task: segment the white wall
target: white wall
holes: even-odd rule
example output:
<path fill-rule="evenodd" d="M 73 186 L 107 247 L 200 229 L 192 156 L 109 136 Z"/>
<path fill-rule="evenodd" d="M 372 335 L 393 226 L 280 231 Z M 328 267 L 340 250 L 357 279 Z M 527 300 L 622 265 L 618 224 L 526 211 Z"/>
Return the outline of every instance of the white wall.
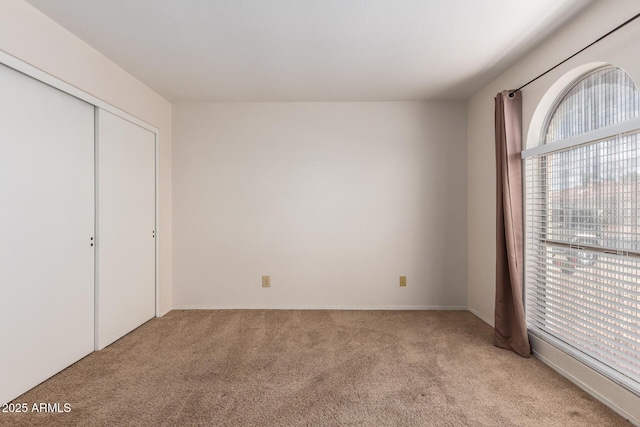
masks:
<path fill-rule="evenodd" d="M 164 313 L 171 309 L 172 283 L 171 261 L 172 257 L 171 226 L 171 104 L 118 66 L 56 23 L 22 0 L 1 0 L 0 5 L 0 50 L 5 52 L 137 117 L 158 128 L 160 132 L 159 175 L 160 213 L 160 312 Z"/>
<path fill-rule="evenodd" d="M 178 308 L 250 307 L 285 308 L 466 307 L 466 107 L 464 103 L 389 102 L 385 103 L 195 103 L 173 105 L 173 139 L 180 142 L 173 147 L 174 229 L 174 305 Z M 271 275 L 271 288 L 261 288 L 261 275 Z M 400 288 L 398 282 L 400 274 L 408 276 L 408 287 Z"/>
<path fill-rule="evenodd" d="M 468 102 L 468 249 L 468 308 L 488 323 L 493 325 L 495 288 L 495 164 L 494 155 L 494 96 L 501 91 L 518 87 L 640 12 L 640 3 L 636 0 L 604 0 L 596 3 L 549 40 L 476 94 Z M 637 20 L 574 58 L 539 80 L 523 89 L 523 137 L 526 148 L 539 145 L 538 136 L 546 113 L 563 88 L 580 75 L 604 63 L 617 65 L 629 73 L 636 83 L 640 85 L 640 57 L 637 50 L 640 45 L 640 20 Z M 640 426 L 640 397 L 603 376 L 572 357 L 567 356 L 536 337 L 532 337 L 532 348 L 536 356 L 589 393 L 635 424 Z"/>
<path fill-rule="evenodd" d="M 498 92 L 518 87 L 587 45 L 639 12 L 640 4 L 637 0 L 608 0 L 597 2 L 559 32 L 471 98 L 468 102 L 468 187 L 468 308 L 488 323 L 493 325 L 494 313 L 495 281 L 495 199 L 494 98 Z M 611 63 L 625 69 L 640 85 L 640 57 L 637 52 L 640 41 L 640 20 L 637 20 L 574 58 L 539 80 L 523 89 L 523 141 L 529 146 L 536 146 L 535 131 L 541 127 L 545 112 L 561 88 L 582 72 L 601 63 Z M 561 78 L 562 84 L 552 87 Z M 534 114 L 539 105 L 538 114 Z M 531 132 L 533 138 L 527 138 Z"/>

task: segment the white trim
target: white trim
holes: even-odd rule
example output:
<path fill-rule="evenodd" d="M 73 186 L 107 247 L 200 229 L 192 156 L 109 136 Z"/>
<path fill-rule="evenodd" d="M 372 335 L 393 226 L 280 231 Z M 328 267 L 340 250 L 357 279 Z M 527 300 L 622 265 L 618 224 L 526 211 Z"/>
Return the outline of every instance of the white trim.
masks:
<path fill-rule="evenodd" d="M 96 107 L 109 112 L 147 130 L 155 134 L 155 147 L 156 177 L 155 175 L 156 187 L 155 191 L 156 199 L 155 205 L 156 211 L 156 256 L 155 260 L 156 264 L 156 280 L 155 287 L 156 291 L 155 312 L 156 317 L 160 317 L 160 271 L 159 267 L 160 261 L 159 251 L 160 245 L 159 214 L 159 145 L 160 137 L 158 128 L 78 88 L 1 50 L 0 51 L 0 63 L 15 70 Z"/>
<path fill-rule="evenodd" d="M 554 143 L 540 145 L 520 152 L 522 159 L 528 158 L 563 150 L 579 145 L 609 138 L 618 135 L 634 131 L 640 130 L 640 117 L 618 123 L 568 138 L 553 142 Z"/>
<path fill-rule="evenodd" d="M 175 309 L 172 307 L 170 307 L 165 310 L 157 313 L 156 316 L 157 317 L 159 318 L 164 316 L 173 310 Z"/>
<path fill-rule="evenodd" d="M 529 337 L 534 355 L 545 364 L 556 371 L 593 397 L 604 404 L 636 426 L 640 426 L 640 397 L 629 390 L 616 383 L 550 344 L 535 335 L 529 334 Z"/>
<path fill-rule="evenodd" d="M 160 253 L 160 208 L 159 204 L 160 198 L 160 176 L 159 172 L 160 164 L 159 156 L 160 146 L 160 137 L 159 132 L 155 132 L 155 313 L 156 317 L 160 317 L 165 314 L 160 314 Z"/>
<path fill-rule="evenodd" d="M 1 50 L 0 51 L 0 63 L 37 80 L 86 102 L 116 115 L 156 134 L 159 134 L 159 129 L 124 111 L 100 99 L 33 66 Z"/>
<path fill-rule="evenodd" d="M 488 324 L 489 326 L 494 327 L 494 320 L 492 319 L 490 320 L 486 318 L 482 315 L 476 310 L 469 307 L 469 308 L 466 309 L 473 314 L 481 320 Z"/>
<path fill-rule="evenodd" d="M 99 216 L 99 169 L 98 155 L 99 143 L 99 108 L 94 105 L 94 349 L 96 352 L 99 348 L 99 330 L 98 326 L 99 320 L 99 261 L 99 250 L 100 246 L 98 242 Z"/>
<path fill-rule="evenodd" d="M 468 311 L 467 307 L 461 306 L 323 306 L 301 305 L 250 306 L 219 306 L 206 304 L 204 305 L 182 305 L 174 306 L 172 310 L 330 310 L 343 311 L 352 310 L 373 311 L 377 310 L 396 311 Z"/>

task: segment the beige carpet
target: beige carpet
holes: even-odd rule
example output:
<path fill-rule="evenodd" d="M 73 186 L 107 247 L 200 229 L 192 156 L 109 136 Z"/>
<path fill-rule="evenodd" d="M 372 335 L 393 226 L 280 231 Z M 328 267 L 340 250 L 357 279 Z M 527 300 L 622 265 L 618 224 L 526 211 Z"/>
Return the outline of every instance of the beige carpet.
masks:
<path fill-rule="evenodd" d="M 233 310 L 227 311 L 175 311 L 149 322 L 100 352 L 95 352 L 14 401 L 21 403 L 70 403 L 71 413 L 0 414 L 0 424 L 14 426 L 191 426 L 564 426 L 609 426 L 630 424 L 534 358 L 526 359 L 491 345 L 492 329 L 469 312 L 399 311 L 296 311 Z"/>

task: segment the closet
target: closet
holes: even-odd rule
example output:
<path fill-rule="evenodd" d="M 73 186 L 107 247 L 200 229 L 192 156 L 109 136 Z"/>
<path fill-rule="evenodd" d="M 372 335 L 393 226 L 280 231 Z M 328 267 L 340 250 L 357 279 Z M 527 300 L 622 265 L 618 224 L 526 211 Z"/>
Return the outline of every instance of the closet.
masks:
<path fill-rule="evenodd" d="M 96 114 L 98 198 L 97 203 L 98 257 L 96 349 L 101 349 L 155 316 L 155 134 L 104 110 L 98 110 Z"/>
<path fill-rule="evenodd" d="M 0 324 L 3 328 L 0 343 L 0 404 L 8 402 L 95 350 L 103 348 L 151 318 L 155 316 L 156 227 L 155 176 L 155 133 L 118 115 L 35 79 L 0 63 Z"/>

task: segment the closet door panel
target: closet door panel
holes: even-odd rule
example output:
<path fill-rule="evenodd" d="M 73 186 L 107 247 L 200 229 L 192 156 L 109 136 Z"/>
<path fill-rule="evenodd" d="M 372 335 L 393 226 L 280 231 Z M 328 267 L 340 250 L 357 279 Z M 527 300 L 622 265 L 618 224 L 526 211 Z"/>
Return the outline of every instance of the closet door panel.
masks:
<path fill-rule="evenodd" d="M 91 239 L 94 235 L 94 109 L 95 107 L 0 64 L 0 323 L 2 330 L 0 341 L 0 403 L 8 402 L 91 352 L 94 346 L 94 247 Z"/>
<path fill-rule="evenodd" d="M 155 316 L 155 134 L 132 123 L 103 110 L 98 110 L 98 136 L 97 140 L 98 166 L 98 276 L 97 334 L 96 348 L 101 349 Z"/>

